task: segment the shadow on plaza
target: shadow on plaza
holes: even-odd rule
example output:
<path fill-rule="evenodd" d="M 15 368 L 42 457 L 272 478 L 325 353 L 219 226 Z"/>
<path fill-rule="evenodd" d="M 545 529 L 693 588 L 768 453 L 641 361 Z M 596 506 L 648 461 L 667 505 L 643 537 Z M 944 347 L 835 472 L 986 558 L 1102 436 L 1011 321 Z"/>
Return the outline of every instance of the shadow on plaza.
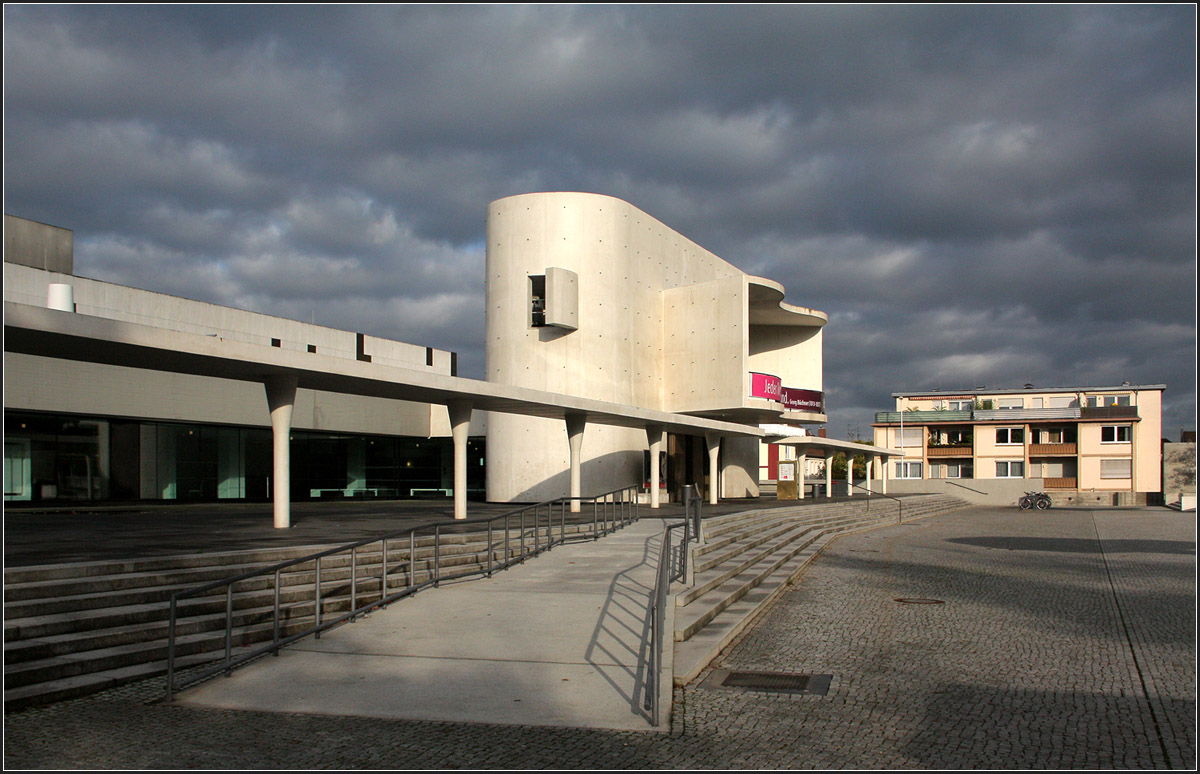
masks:
<path fill-rule="evenodd" d="M 843 569 L 865 582 L 873 578 L 880 593 L 892 598 L 936 598 L 947 603 L 981 604 L 1020 612 L 1040 620 L 1047 629 L 1107 638 L 1124 638 L 1121 616 L 1137 629 L 1137 637 L 1146 644 L 1195 647 L 1195 617 L 1194 564 L 1168 559 L 1139 558 L 1134 579 L 1124 579 L 1117 593 L 1121 610 L 1112 607 L 1113 589 L 1098 556 L 1083 558 L 1081 554 L 1066 554 L 1059 558 L 1039 552 L 1036 560 L 1022 560 L 1020 553 L 1003 552 L 1001 561 L 948 564 L 879 558 L 875 553 L 863 557 L 834 552 L 826 554 L 821 561 L 826 567 Z M 1138 625 L 1143 621 L 1152 621 L 1153 625 Z"/>
<path fill-rule="evenodd" d="M 987 537 L 953 538 L 945 540 L 950 543 L 988 548 L 1021 551 L 1039 551 L 1065 553 L 1101 553 L 1101 546 L 1093 539 L 1038 537 L 1015 537 L 991 536 Z M 1196 547 L 1194 543 L 1183 541 L 1126 539 L 1106 540 L 1102 543 L 1104 552 L 1111 554 L 1136 553 L 1157 554 L 1177 554 L 1196 555 Z"/>
<path fill-rule="evenodd" d="M 1099 768 L 1128 769 L 1155 768 L 1196 769 L 1195 740 L 1196 700 L 1188 698 L 1156 698 L 1154 712 L 1150 712 L 1144 697 L 1080 691 L 1050 691 L 1017 686 L 988 686 L 945 683 L 923 698 L 923 709 L 917 730 L 899 748 L 916 768 L 1008 769 Z"/>

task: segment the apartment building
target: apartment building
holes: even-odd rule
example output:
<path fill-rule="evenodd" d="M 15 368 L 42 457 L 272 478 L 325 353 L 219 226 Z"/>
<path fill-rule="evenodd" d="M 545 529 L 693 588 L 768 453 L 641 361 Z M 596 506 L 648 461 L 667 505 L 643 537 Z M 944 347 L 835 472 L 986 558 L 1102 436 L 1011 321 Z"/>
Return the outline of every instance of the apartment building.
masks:
<path fill-rule="evenodd" d="M 1161 408 L 1164 385 L 1124 385 L 1039 388 L 1029 385 L 1014 389 L 894 392 L 895 410 L 876 413 L 873 426 L 876 445 L 898 449 L 904 454 L 891 462 L 890 476 L 895 479 L 1039 480 L 1037 485 L 1068 500 L 1070 495 L 1094 493 L 1120 503 L 1144 503 L 1148 494 L 1162 492 Z"/>

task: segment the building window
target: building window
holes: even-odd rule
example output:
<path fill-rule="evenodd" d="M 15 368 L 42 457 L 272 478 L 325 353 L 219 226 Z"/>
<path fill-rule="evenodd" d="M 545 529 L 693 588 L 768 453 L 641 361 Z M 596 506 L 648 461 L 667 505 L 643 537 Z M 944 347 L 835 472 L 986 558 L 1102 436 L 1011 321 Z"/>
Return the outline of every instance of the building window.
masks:
<path fill-rule="evenodd" d="M 948 410 L 953 411 L 964 411 L 973 409 L 974 404 L 974 400 L 947 400 Z"/>
<path fill-rule="evenodd" d="M 1127 425 L 1118 425 L 1116 426 L 1102 426 L 1101 431 L 1101 443 L 1131 443 L 1131 426 Z"/>
<path fill-rule="evenodd" d="M 922 462 L 895 462 L 895 477 L 898 479 L 922 479 Z"/>
<path fill-rule="evenodd" d="M 996 478 L 1024 478 L 1024 465 L 1023 461 L 997 461 Z"/>
<path fill-rule="evenodd" d="M 1039 430 L 1033 431 L 1037 438 L 1036 442 L 1044 444 L 1070 444 L 1076 442 L 1075 432 L 1073 428 L 1043 428 Z"/>
<path fill-rule="evenodd" d="M 546 275 L 532 275 L 529 277 L 530 283 L 530 299 L 531 327 L 544 327 L 546 323 Z"/>
<path fill-rule="evenodd" d="M 996 400 L 996 408 L 1000 410 L 1013 409 L 1022 409 L 1024 406 L 1024 398 L 1000 398 Z"/>
<path fill-rule="evenodd" d="M 1131 459 L 1101 459 L 1101 466 L 1100 475 L 1101 479 L 1131 479 Z"/>
<path fill-rule="evenodd" d="M 921 427 L 905 427 L 902 433 L 898 427 L 895 431 L 897 448 L 922 447 L 923 443 L 923 431 Z"/>
<path fill-rule="evenodd" d="M 999 445 L 1019 445 L 1024 443 L 1024 428 L 997 428 L 996 433 L 996 443 Z"/>
<path fill-rule="evenodd" d="M 1122 395 L 1113 395 L 1087 396 L 1087 407 L 1094 408 L 1116 406 L 1131 406 L 1131 397 L 1127 394 Z"/>

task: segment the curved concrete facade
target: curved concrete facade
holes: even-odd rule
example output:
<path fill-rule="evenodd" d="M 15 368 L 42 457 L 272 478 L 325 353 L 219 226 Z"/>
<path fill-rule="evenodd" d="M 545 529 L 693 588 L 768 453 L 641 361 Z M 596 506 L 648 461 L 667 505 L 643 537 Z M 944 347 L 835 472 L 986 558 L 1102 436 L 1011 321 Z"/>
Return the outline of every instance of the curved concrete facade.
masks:
<path fill-rule="evenodd" d="M 486 380 L 664 411 L 695 414 L 755 425 L 764 420 L 825 421 L 822 411 L 786 411 L 780 402 L 752 396 L 751 373 L 765 371 L 790 388 L 821 392 L 821 328 L 827 320 L 822 312 L 782 303 L 783 287 L 769 280 L 752 277 L 626 202 L 611 197 L 582 193 L 535 193 L 504 198 L 489 205 L 487 221 L 487 302 Z M 563 423 L 526 417 L 491 415 L 488 425 L 487 489 L 490 501 L 529 501 L 560 497 L 567 491 L 568 438 Z M 582 448 L 582 491 L 595 492 L 642 481 L 647 431 L 588 426 Z M 722 454 L 725 471 L 744 469 L 745 474 L 725 474 L 725 496 L 757 495 L 757 441 L 728 443 Z"/>

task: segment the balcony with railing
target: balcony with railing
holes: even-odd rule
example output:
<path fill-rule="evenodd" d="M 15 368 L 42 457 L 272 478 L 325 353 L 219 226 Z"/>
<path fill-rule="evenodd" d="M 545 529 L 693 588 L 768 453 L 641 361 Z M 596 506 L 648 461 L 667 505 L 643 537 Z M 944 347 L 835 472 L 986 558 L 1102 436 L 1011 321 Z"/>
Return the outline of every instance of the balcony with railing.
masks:
<path fill-rule="evenodd" d="M 1140 418 L 1138 412 L 1137 406 L 1106 406 L 1102 407 L 1086 407 L 1079 409 L 1081 419 L 1088 420 L 1100 419 L 1104 420 L 1113 419 L 1136 419 Z"/>
<path fill-rule="evenodd" d="M 1043 478 L 1043 487 L 1046 489 L 1074 489 L 1078 486 L 1076 477 L 1056 477 L 1054 478 Z"/>
<path fill-rule="evenodd" d="M 927 450 L 927 457 L 932 458 L 957 457 L 964 457 L 969 458 L 973 456 L 973 444 L 969 443 L 953 444 L 930 445 Z"/>
<path fill-rule="evenodd" d="M 948 422 L 970 422 L 972 418 L 972 410 L 935 410 L 931 411 L 877 412 L 875 412 L 875 424 L 903 423 L 922 424 Z"/>
<path fill-rule="evenodd" d="M 974 419 L 978 421 L 1001 421 L 1005 422 L 1016 421 L 1067 420 L 1079 419 L 1081 415 L 1081 409 L 1077 407 L 1057 407 L 1053 408 L 1034 408 L 979 410 L 974 411 Z"/>
<path fill-rule="evenodd" d="M 1030 444 L 1029 453 L 1031 457 L 1036 456 L 1052 456 L 1075 455 L 1078 453 L 1076 443 L 1035 443 Z"/>

